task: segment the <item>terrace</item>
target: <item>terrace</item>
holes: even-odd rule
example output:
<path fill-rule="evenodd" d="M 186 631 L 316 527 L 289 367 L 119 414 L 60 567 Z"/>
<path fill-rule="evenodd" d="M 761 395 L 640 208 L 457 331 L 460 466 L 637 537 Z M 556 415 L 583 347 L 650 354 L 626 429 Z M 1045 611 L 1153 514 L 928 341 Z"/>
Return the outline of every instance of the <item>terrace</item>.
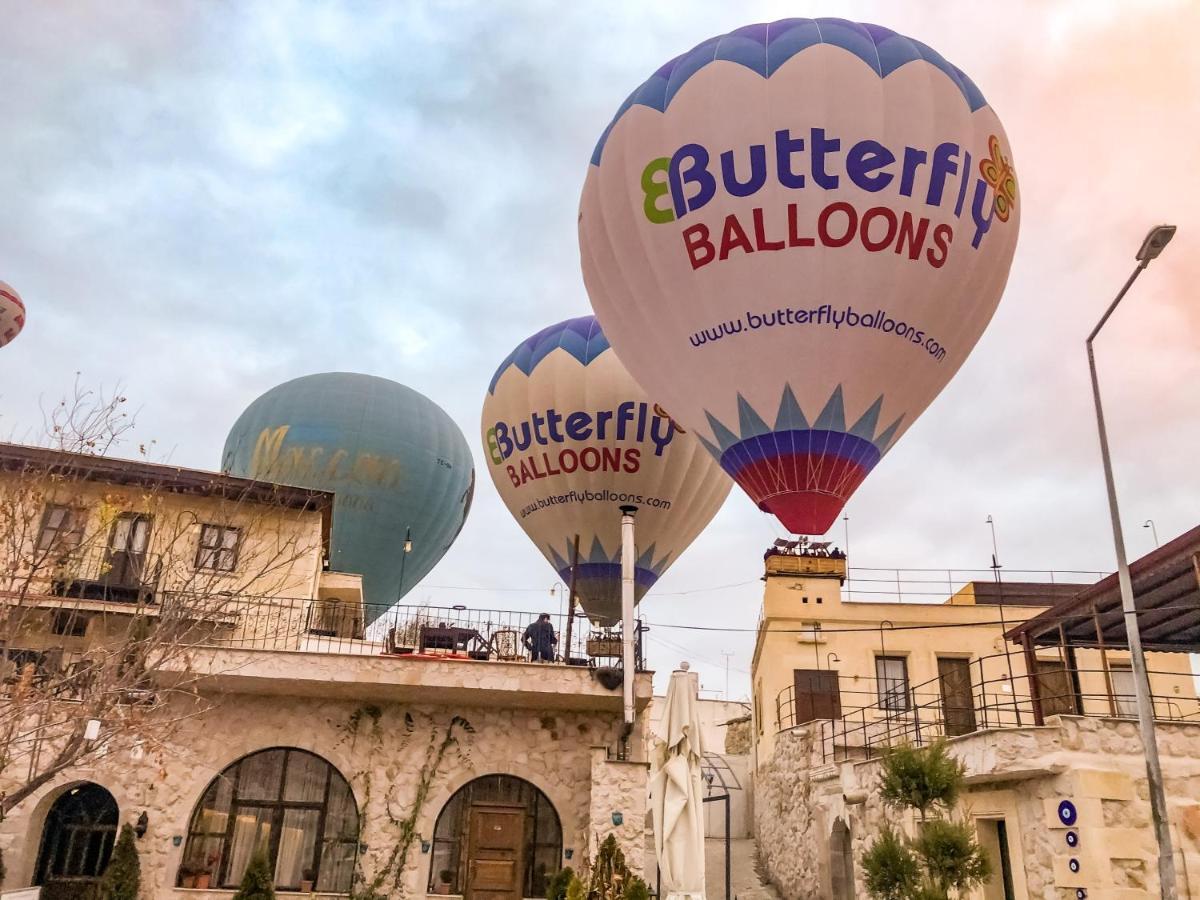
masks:
<path fill-rule="evenodd" d="M 815 708 L 804 695 L 799 698 L 791 684 L 776 697 L 776 723 L 779 733 L 803 725 L 819 728 L 819 755 L 828 763 L 872 758 L 893 745 L 908 743 L 920 746 L 941 738 L 956 737 L 981 731 L 1033 727 L 1056 715 L 1136 720 L 1133 681 L 1113 674 L 1126 671 L 1114 666 L 1072 666 L 1044 659 L 1033 679 L 1026 674 L 1019 654 L 1002 654 L 971 660 L 969 693 L 942 677 L 912 686 L 898 680 L 845 677 L 833 673 L 837 699 L 833 707 Z M 1154 668 L 1149 673 L 1155 716 L 1160 721 L 1200 723 L 1200 706 L 1189 674 Z M 1018 667 L 1011 678 L 1008 673 L 1008 662 Z"/>

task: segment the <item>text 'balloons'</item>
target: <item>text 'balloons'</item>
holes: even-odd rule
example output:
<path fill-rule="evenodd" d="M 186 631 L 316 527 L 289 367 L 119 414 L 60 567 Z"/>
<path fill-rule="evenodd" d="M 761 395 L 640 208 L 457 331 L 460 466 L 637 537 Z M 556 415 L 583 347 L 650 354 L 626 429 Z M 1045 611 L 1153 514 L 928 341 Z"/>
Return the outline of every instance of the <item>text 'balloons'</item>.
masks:
<path fill-rule="evenodd" d="M 484 401 L 481 429 L 489 471 L 507 508 L 564 581 L 569 581 L 575 557 L 575 536 L 579 536 L 576 592 L 586 613 L 595 621 L 613 622 L 621 616 L 620 505 L 637 505 L 636 595 L 639 600 L 715 515 L 730 491 L 730 481 L 701 446 L 644 393 L 621 364 L 593 316 L 586 316 L 551 325 L 521 343 L 496 371 Z"/>
<path fill-rule="evenodd" d="M 997 117 L 970 78 L 928 46 L 885 28 L 834 19 L 792 19 L 747 27 L 707 41 L 661 67 L 625 101 L 595 147 L 581 198 L 579 233 L 583 274 L 592 305 L 616 351 L 635 379 L 705 445 L 750 497 L 794 533 L 824 534 L 852 492 L 951 379 L 977 342 L 997 307 L 1015 249 L 1021 208 L 1008 140 Z"/>

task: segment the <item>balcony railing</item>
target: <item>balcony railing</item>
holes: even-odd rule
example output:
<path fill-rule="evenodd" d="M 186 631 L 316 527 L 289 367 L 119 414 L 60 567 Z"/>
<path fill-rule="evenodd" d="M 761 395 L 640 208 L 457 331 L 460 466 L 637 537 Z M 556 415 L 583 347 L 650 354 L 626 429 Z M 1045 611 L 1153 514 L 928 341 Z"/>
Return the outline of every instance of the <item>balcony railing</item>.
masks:
<path fill-rule="evenodd" d="M 873 679 L 837 677 L 841 707 L 839 716 L 811 716 L 812 700 L 805 700 L 798 711 L 794 685 L 789 685 L 776 696 L 776 721 L 779 731 L 810 722 L 819 727 L 821 757 L 826 763 L 869 758 L 898 743 L 921 745 L 939 738 L 960 736 L 980 730 L 1033 726 L 1039 717 L 1060 714 L 1100 717 L 1136 718 L 1134 694 L 1114 689 L 1088 692 L 1078 686 L 1082 684 L 1108 684 L 1113 669 L 1065 667 L 1034 676 L 1038 689 L 1036 698 L 1027 691 L 1030 680 L 1022 669 L 1011 681 L 1006 672 L 997 675 L 1003 665 L 1003 653 L 971 661 L 970 699 L 962 691 L 942 690 L 946 680 L 941 677 L 914 686 Z M 1156 719 L 1170 721 L 1200 721 L 1200 699 L 1154 692 L 1156 679 L 1193 680 L 1189 673 L 1150 671 L 1151 697 Z"/>
<path fill-rule="evenodd" d="M 69 552 L 55 567 L 50 577 L 49 594 L 59 597 L 136 604 L 155 603 L 162 576 L 163 560 L 159 555 L 132 552 L 101 547 L 90 547 Z"/>
<path fill-rule="evenodd" d="M 525 630 L 539 618 L 537 612 L 409 605 L 371 607 L 330 600 L 301 601 L 294 603 L 271 602 L 263 598 L 236 599 L 220 606 L 220 613 L 232 627 L 210 631 L 200 643 L 247 649 L 287 650 L 351 655 L 428 656 L 451 656 L 484 661 L 528 661 L 532 654 L 524 645 Z M 587 618 L 577 613 L 571 626 L 569 648 L 567 615 L 551 614 L 550 619 L 557 640 L 550 649 L 554 664 L 621 668 L 621 630 L 593 627 Z M 638 671 L 646 670 L 642 637 L 647 628 L 639 622 L 635 637 L 635 657 Z M 170 602 L 171 592 L 163 592 L 164 607 Z"/>

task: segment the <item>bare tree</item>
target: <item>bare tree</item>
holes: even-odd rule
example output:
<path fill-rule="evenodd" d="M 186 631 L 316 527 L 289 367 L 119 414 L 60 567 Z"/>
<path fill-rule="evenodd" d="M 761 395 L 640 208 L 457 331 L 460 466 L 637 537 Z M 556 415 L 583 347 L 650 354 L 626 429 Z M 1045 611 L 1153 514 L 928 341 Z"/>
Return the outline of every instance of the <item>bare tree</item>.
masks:
<path fill-rule="evenodd" d="M 141 462 L 120 461 L 107 456 L 133 429 L 123 395 L 86 392 L 77 386 L 74 395 L 45 414 L 45 447 L 0 447 L 0 790 L 0 817 L 63 772 L 119 751 L 151 752 L 165 747 L 180 724 L 208 709 L 194 656 L 211 645 L 277 646 L 299 634 L 322 558 L 322 541 L 302 491 L 153 464 L 140 445 Z"/>

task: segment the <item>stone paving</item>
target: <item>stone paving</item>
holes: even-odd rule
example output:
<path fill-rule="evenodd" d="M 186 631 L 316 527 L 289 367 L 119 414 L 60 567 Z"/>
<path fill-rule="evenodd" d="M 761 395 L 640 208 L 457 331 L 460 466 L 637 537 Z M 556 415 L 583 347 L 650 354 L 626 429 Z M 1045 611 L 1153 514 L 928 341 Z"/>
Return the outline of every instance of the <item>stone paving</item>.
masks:
<path fill-rule="evenodd" d="M 751 839 L 734 839 L 731 844 L 731 884 L 734 900 L 781 900 L 774 889 L 763 884 L 756 871 L 756 857 L 755 842 Z M 708 839 L 706 843 L 706 900 L 731 900 L 725 896 L 724 885 L 725 843 L 720 839 Z"/>

